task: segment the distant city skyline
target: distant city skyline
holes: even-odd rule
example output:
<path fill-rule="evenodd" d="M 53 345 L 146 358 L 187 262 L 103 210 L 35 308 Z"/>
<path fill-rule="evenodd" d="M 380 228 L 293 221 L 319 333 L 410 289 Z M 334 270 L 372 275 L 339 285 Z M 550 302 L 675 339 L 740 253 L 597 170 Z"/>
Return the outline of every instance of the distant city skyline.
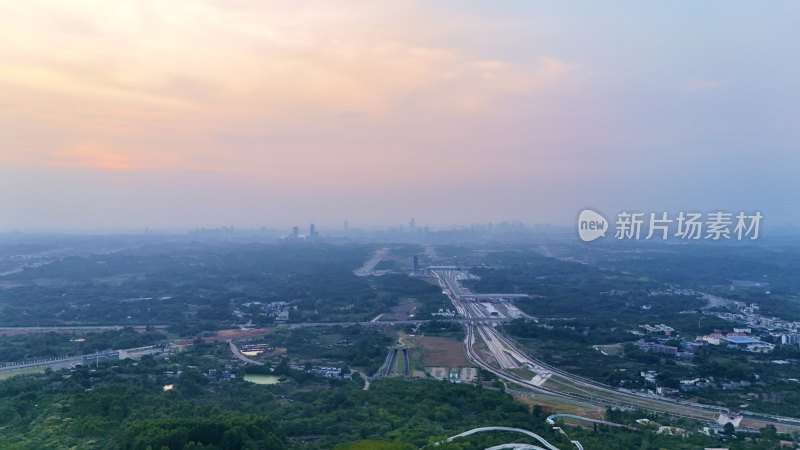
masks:
<path fill-rule="evenodd" d="M 580 209 L 590 207 L 611 214 L 621 211 L 761 211 L 765 228 L 800 223 L 795 193 L 800 192 L 800 57 L 800 32 L 796 26 L 800 4 L 793 2 L 614 3 L 508 1 L 501 5 L 475 1 L 408 2 L 205 0 L 153 1 L 149 0 L 81 1 L 32 0 L 5 5 L 0 21 L 5 37 L 0 42 L 0 231 L 26 230 L 188 229 L 202 227 L 287 227 L 316 223 L 320 231 L 349 222 L 351 227 L 404 224 L 416 217 L 416 227 L 508 221 L 572 226 Z"/>

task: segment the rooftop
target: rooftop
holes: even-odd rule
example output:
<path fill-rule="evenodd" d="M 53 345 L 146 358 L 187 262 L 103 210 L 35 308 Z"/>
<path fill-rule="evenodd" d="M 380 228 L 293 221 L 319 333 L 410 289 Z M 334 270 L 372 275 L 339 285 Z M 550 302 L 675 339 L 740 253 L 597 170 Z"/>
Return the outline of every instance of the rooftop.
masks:
<path fill-rule="evenodd" d="M 736 344 L 743 344 L 760 343 L 760 340 L 752 337 L 746 336 L 730 336 L 721 339 Z"/>

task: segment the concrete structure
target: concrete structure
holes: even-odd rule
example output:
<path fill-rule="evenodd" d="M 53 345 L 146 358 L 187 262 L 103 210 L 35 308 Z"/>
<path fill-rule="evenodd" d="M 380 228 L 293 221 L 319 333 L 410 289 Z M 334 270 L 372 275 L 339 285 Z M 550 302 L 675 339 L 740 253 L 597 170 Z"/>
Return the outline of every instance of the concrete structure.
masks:
<path fill-rule="evenodd" d="M 472 294 L 458 296 L 460 299 L 497 299 L 501 298 L 508 299 L 515 299 L 530 298 L 530 295 L 526 294 L 506 294 L 500 293 L 478 294 Z"/>
<path fill-rule="evenodd" d="M 729 344 L 737 345 L 738 346 L 743 345 L 747 345 L 756 343 L 761 342 L 759 339 L 747 336 L 742 336 L 730 335 L 720 339 Z"/>
<path fill-rule="evenodd" d="M 752 352 L 767 353 L 774 349 L 774 345 L 749 336 L 734 336 L 728 335 L 720 340 L 730 345 L 729 346 Z"/>
<path fill-rule="evenodd" d="M 734 427 L 738 428 L 740 425 L 743 418 L 743 415 L 730 414 L 720 413 L 717 419 L 717 425 L 723 426 L 728 423 L 732 423 Z"/>
<path fill-rule="evenodd" d="M 119 360 L 119 351 L 108 351 L 106 352 L 100 352 L 88 355 L 83 355 L 81 358 L 81 362 L 86 365 L 95 364 L 100 364 L 98 363 L 110 360 Z"/>

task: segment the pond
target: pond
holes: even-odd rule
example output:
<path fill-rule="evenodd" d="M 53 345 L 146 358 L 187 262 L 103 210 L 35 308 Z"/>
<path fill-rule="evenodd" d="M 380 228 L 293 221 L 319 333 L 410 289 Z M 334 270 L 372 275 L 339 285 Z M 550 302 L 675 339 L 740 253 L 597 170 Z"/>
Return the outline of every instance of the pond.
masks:
<path fill-rule="evenodd" d="M 280 382 L 278 376 L 271 375 L 249 374 L 244 374 L 244 380 L 250 382 L 257 384 L 264 384 L 268 385 L 272 384 L 276 384 Z"/>

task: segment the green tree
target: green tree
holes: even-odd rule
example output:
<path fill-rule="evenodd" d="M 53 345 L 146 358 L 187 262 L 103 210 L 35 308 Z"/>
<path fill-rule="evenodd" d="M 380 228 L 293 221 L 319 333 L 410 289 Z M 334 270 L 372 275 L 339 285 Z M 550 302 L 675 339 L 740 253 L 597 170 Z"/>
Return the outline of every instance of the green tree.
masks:
<path fill-rule="evenodd" d="M 735 429 L 734 425 L 730 422 L 728 422 L 724 425 L 723 429 L 723 433 L 729 435 L 734 435 L 735 433 Z"/>

